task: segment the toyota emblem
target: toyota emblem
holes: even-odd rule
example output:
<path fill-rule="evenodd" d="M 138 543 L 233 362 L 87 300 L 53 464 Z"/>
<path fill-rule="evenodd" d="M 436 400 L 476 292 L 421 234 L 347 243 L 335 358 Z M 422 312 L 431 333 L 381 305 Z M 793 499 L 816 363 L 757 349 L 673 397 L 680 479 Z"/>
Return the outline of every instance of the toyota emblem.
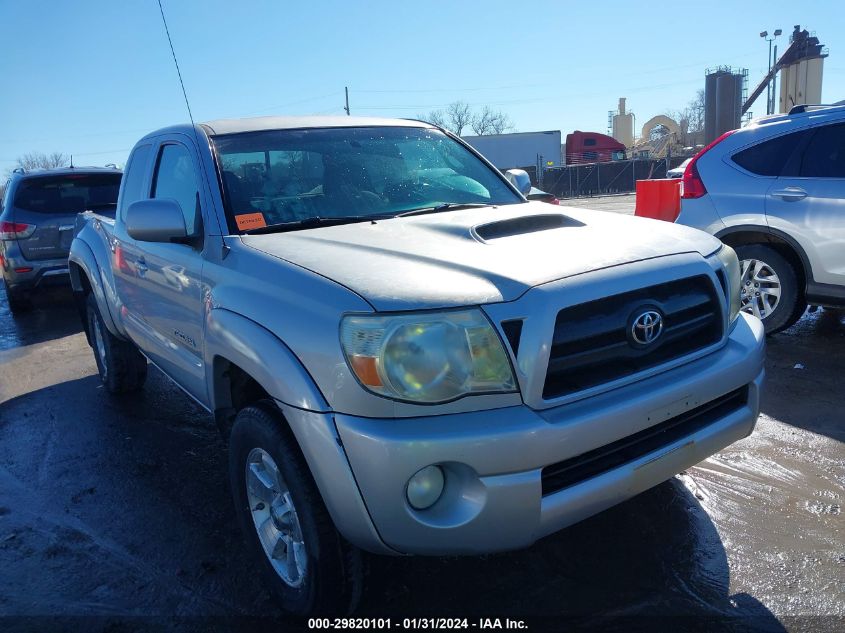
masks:
<path fill-rule="evenodd" d="M 636 316 L 633 320 L 630 330 L 631 337 L 635 343 L 641 346 L 646 346 L 651 344 L 661 335 L 663 328 L 663 317 L 660 312 L 653 310 L 646 310 Z"/>

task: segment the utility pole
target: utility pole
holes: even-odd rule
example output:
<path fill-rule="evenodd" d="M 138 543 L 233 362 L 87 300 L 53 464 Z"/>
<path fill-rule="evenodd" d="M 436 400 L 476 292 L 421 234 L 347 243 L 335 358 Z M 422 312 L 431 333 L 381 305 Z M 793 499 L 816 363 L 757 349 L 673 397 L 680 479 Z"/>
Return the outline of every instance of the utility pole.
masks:
<path fill-rule="evenodd" d="M 776 71 L 772 79 L 771 104 L 771 108 L 772 114 L 776 113 L 777 89 L 777 73 Z M 774 51 L 772 59 L 772 63 L 774 66 L 777 62 L 777 45 L 774 45 Z"/>
<path fill-rule="evenodd" d="M 774 63 L 772 55 L 772 44 L 775 39 L 782 34 L 782 29 L 776 29 L 770 39 L 768 31 L 760 32 L 760 37 L 765 39 L 769 43 L 769 47 L 767 65 L 768 74 L 770 74 Z M 767 110 L 767 114 L 774 114 L 774 92 L 773 83 L 770 79 L 767 83 L 767 100 L 766 104 Z M 775 56 L 776 54 L 776 47 L 775 49 Z"/>
<path fill-rule="evenodd" d="M 344 109 L 346 112 L 347 116 L 350 116 L 349 99 L 348 91 L 348 87 L 345 87 L 345 105 Z"/>
<path fill-rule="evenodd" d="M 766 106 L 767 108 L 766 113 L 767 115 L 771 114 L 770 110 L 771 96 L 771 83 L 767 81 L 767 102 Z M 768 42 L 769 46 L 767 61 L 767 72 L 771 72 L 771 63 L 772 43 L 772 39 L 766 38 Z M 768 33 L 764 31 L 760 36 L 765 38 Z"/>

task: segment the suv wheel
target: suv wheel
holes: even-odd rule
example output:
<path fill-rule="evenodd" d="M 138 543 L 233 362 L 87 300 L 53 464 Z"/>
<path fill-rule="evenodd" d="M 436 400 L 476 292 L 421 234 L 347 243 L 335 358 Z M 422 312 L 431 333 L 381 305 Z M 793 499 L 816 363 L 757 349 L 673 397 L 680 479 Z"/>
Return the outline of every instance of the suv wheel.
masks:
<path fill-rule="evenodd" d="M 100 377 L 108 392 L 115 394 L 138 390 L 143 386 L 147 375 L 147 360 L 132 343 L 117 338 L 105 327 L 93 294 L 89 294 L 86 303 L 89 340 L 93 349 Z"/>
<path fill-rule="evenodd" d="M 19 291 L 15 291 L 10 288 L 7 281 L 4 278 L 4 285 L 10 312 L 15 315 L 25 312 L 31 309 L 32 305 L 28 297 L 23 293 Z"/>
<path fill-rule="evenodd" d="M 230 437 L 229 473 L 237 515 L 247 543 L 247 549 L 285 610 L 298 616 L 344 614 L 352 611 L 360 598 L 363 582 L 363 553 L 343 539 L 334 526 L 297 444 L 280 413 L 272 403 L 262 402 L 239 411 Z"/>
<path fill-rule="evenodd" d="M 770 247 L 759 244 L 736 247 L 741 269 L 741 290 L 742 310 L 761 319 L 768 335 L 789 327 L 799 319 L 807 307 L 803 295 L 798 286 L 796 272 L 791 264 L 779 253 Z"/>

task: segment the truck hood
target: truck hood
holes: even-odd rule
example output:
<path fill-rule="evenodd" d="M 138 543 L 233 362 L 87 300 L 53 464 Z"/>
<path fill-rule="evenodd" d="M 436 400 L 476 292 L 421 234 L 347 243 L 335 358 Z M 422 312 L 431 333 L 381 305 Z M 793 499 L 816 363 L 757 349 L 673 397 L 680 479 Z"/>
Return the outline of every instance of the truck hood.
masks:
<path fill-rule="evenodd" d="M 514 300 L 536 285 L 599 269 L 671 254 L 695 252 L 707 257 L 720 247 L 719 240 L 694 228 L 618 214 L 533 203 L 480 208 L 327 227 L 275 234 L 241 236 L 244 244 L 322 275 L 354 291 L 379 311 L 456 307 Z"/>

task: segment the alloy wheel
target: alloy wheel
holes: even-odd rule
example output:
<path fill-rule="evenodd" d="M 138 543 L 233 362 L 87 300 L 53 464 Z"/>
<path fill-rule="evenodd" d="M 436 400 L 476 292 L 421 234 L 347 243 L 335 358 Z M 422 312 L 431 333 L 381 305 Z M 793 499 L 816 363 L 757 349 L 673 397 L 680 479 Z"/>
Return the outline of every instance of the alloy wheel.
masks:
<path fill-rule="evenodd" d="M 288 487 L 275 461 L 268 452 L 260 448 L 253 448 L 246 459 L 246 489 L 251 514 L 259 541 L 272 566 L 281 579 L 289 586 L 295 588 L 301 586 L 307 572 L 307 553 L 297 512 Z"/>
<path fill-rule="evenodd" d="M 781 281 L 771 266 L 760 260 L 755 259 L 741 260 L 741 293 L 742 310 L 759 318 L 764 319 L 773 313 L 780 302 L 781 292 Z"/>

